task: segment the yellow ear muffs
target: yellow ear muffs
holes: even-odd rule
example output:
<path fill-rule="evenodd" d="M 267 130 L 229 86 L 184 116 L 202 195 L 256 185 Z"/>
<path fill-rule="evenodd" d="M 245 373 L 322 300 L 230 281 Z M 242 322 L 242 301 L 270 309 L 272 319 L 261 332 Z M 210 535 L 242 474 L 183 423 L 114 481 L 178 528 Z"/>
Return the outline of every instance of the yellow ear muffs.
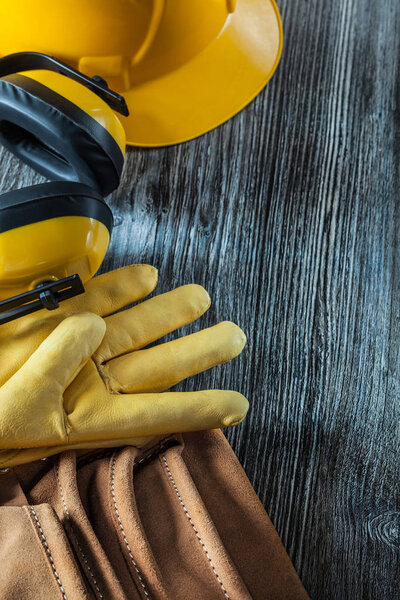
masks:
<path fill-rule="evenodd" d="M 99 194 L 84 184 L 60 181 L 36 185 L 0 195 L 0 300 L 14 296 L 10 301 L 0 301 L 0 313 L 5 313 L 19 305 L 20 311 L 17 316 L 29 312 L 27 300 L 35 300 L 36 296 L 29 297 L 29 291 L 47 284 L 57 285 L 61 281 L 74 275 L 78 275 L 82 282 L 86 282 L 96 273 L 107 251 L 113 224 L 112 212 Z M 15 295 L 23 294 L 22 300 L 16 301 Z M 2 314 L 0 321 L 10 320 Z M 82 285 L 78 291 L 83 291 Z M 45 306 L 41 304 L 36 309 Z M 69 297 L 76 294 L 70 293 Z"/>
<path fill-rule="evenodd" d="M 102 198 L 118 187 L 123 166 L 125 143 L 124 130 L 115 112 L 125 115 L 129 114 L 124 98 L 109 89 L 105 81 L 98 77 L 90 78 L 49 56 L 30 52 L 11 55 L 0 59 L 0 141 L 18 157 L 48 178 L 56 181 L 9 192 L 0 196 L 0 324 L 43 308 L 55 309 L 60 301 L 84 292 L 83 283 L 92 277 L 99 268 L 107 250 L 112 228 L 112 213 Z"/>
<path fill-rule="evenodd" d="M 23 161 L 51 180 L 60 179 L 85 183 L 106 197 L 118 186 L 122 170 L 124 156 L 118 143 L 105 127 L 77 105 L 30 76 L 16 74 L 0 79 L 0 142 Z M 97 104 L 103 103 L 101 99 L 97 98 Z M 79 88 L 79 84 L 69 81 Z"/>
<path fill-rule="evenodd" d="M 104 196 L 108 195 L 118 186 L 123 166 L 125 146 L 125 135 L 124 130 L 117 116 L 107 103 L 90 89 L 62 74 L 41 69 L 6 75 L 0 79 L 0 142 L 23 161 L 50 179 L 75 181 L 87 184 Z M 25 62 L 21 54 L 21 65 Z"/>

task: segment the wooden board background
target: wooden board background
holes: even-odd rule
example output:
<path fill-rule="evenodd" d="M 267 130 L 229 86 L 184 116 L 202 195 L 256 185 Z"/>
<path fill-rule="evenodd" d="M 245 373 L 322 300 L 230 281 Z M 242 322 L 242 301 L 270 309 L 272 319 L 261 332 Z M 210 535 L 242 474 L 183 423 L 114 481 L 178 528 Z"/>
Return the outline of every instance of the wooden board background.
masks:
<path fill-rule="evenodd" d="M 117 224 L 104 270 L 135 262 L 149 262 L 160 268 L 159 292 L 190 281 L 203 284 L 213 296 L 212 309 L 192 330 L 228 318 L 240 324 L 250 338 L 245 352 L 231 364 L 182 383 L 180 390 L 217 386 L 238 389 L 248 396 L 252 406 L 246 422 L 227 434 L 250 479 L 270 515 L 313 600 L 395 600 L 400 598 L 400 495 L 399 491 L 400 403 L 400 153 L 400 81 L 399 76 L 400 0 L 280 0 L 285 32 L 285 46 L 281 65 L 273 80 L 252 104 L 224 126 L 190 143 L 166 149 L 129 151 L 122 184 L 111 200 Z M 1 150 L 0 190 L 42 180 Z"/>

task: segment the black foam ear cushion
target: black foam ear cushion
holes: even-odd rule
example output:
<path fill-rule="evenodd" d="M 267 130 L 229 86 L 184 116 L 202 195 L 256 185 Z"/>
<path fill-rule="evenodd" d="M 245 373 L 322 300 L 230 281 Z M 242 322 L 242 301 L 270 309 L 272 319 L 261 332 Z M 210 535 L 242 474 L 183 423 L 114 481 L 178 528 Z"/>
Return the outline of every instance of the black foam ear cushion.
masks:
<path fill-rule="evenodd" d="M 113 226 L 112 212 L 99 194 L 89 187 L 83 184 L 75 182 L 56 181 L 23 188 L 5 193 L 0 196 L 0 233 L 23 226 L 52 218 L 68 216 L 82 216 L 97 220 L 104 224 L 111 234 Z"/>
<path fill-rule="evenodd" d="M 15 74 L 0 79 L 0 142 L 27 164 L 51 180 L 66 180 L 84 183 L 98 191 L 102 196 L 106 196 L 118 186 L 123 166 L 123 155 L 119 146 L 110 133 L 99 123 L 76 105 L 40 83 L 23 75 Z"/>

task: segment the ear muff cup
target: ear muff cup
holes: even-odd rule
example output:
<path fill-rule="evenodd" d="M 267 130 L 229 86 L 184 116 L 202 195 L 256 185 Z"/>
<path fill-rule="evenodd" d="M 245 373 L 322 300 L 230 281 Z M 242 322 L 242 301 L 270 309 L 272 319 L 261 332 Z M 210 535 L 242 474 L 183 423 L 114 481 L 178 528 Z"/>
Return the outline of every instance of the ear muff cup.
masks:
<path fill-rule="evenodd" d="M 98 122 L 76 105 L 42 84 L 24 75 L 14 74 L 0 79 L 0 142 L 15 155 L 50 180 L 64 180 L 83 183 L 91 187 L 104 197 L 118 187 L 122 171 L 124 158 L 120 148 L 111 134 Z"/>
<path fill-rule="evenodd" d="M 110 241 L 113 221 L 111 211 L 99 194 L 83 184 L 72 182 L 51 182 L 9 192 L 0 196 L 0 300 L 5 301 L 8 308 L 20 307 L 24 315 L 31 312 L 28 305 L 28 312 L 24 312 L 25 299 L 18 300 L 18 294 L 25 294 L 46 282 L 57 281 L 61 282 L 72 276 L 78 276 L 83 284 L 95 275 L 104 258 Z M 72 288 L 78 293 L 83 287 L 75 284 Z M 3 322 L 2 310 L 0 310 L 0 322 Z M 37 309 L 42 308 L 39 302 Z"/>

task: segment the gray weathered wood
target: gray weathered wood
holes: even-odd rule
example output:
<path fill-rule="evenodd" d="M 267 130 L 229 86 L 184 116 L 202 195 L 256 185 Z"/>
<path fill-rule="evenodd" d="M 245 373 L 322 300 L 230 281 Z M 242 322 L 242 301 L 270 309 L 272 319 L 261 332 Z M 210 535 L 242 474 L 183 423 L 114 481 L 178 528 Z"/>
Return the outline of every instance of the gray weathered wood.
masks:
<path fill-rule="evenodd" d="M 197 328 L 229 317 L 241 325 L 249 337 L 247 349 L 233 363 L 185 382 L 180 389 L 217 386 L 238 389 L 248 396 L 252 406 L 246 422 L 227 434 L 271 517 L 313 600 L 395 600 L 400 598 L 400 451 L 400 155 L 400 82 L 399 78 L 400 4 L 397 0 L 378 2 L 371 0 L 281 0 L 286 42 L 282 62 L 272 82 L 254 102 L 226 125 L 190 143 L 166 149 L 132 149 L 128 155 L 122 184 L 110 201 L 118 221 L 104 270 L 135 262 L 150 262 L 160 268 L 159 292 L 192 281 L 203 284 L 211 293 L 214 304 Z M 0 189 L 41 180 L 1 150 Z"/>

